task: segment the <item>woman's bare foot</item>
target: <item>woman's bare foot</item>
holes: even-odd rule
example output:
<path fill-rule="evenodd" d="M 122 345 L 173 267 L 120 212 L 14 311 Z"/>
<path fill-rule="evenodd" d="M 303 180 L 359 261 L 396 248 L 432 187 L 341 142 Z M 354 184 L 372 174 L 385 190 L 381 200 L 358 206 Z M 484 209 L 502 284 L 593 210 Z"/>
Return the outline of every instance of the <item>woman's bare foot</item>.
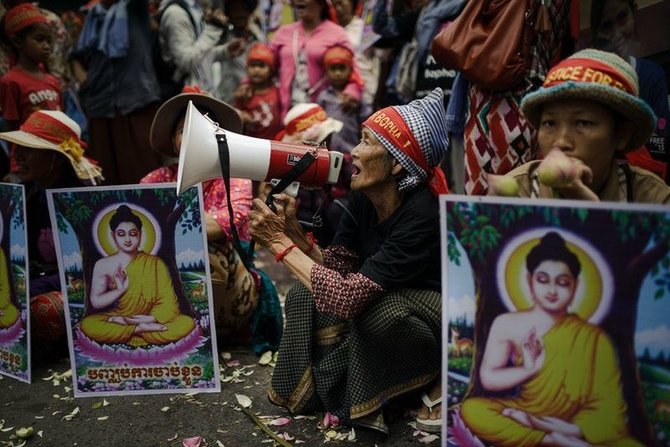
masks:
<path fill-rule="evenodd" d="M 441 420 L 442 415 L 441 412 L 441 403 L 437 403 L 429 410 L 427 403 L 423 402 L 417 413 L 417 419 L 422 420 Z M 430 401 L 435 402 L 439 400 L 442 397 L 441 384 L 438 379 L 438 383 L 435 385 L 426 393 Z"/>

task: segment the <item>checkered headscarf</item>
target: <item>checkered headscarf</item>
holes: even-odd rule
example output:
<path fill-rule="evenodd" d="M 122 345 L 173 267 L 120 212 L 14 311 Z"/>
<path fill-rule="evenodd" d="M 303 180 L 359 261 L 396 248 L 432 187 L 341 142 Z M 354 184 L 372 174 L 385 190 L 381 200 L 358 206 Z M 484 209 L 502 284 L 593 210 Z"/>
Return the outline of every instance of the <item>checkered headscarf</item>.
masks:
<path fill-rule="evenodd" d="M 449 141 L 447 132 L 443 90 L 437 87 L 427 96 L 421 99 L 415 100 L 406 105 L 388 107 L 377 111 L 362 124 L 373 132 L 387 150 L 396 158 L 406 171 L 407 175 L 399 182 L 399 192 L 410 190 L 421 184 L 428 182 L 434 194 L 447 193 L 444 174 L 438 165 L 448 148 Z"/>

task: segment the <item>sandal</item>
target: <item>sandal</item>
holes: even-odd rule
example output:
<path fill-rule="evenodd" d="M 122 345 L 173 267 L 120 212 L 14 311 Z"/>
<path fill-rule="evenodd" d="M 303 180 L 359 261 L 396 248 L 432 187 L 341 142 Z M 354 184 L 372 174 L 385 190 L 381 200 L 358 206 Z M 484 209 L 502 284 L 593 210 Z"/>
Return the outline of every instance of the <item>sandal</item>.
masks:
<path fill-rule="evenodd" d="M 440 433 L 442 428 L 442 418 L 436 419 L 424 419 L 417 417 L 416 422 L 417 429 L 419 429 L 431 433 Z M 423 393 L 421 397 L 422 402 L 428 409 L 431 414 L 434 407 L 442 403 L 442 398 L 441 396 L 434 400 L 431 400 L 427 394 Z"/>

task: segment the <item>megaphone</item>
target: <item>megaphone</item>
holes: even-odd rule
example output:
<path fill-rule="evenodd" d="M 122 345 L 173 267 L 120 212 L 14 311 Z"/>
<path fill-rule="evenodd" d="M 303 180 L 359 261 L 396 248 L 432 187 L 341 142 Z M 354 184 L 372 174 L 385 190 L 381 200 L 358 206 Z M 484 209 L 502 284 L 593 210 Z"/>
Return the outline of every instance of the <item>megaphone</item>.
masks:
<path fill-rule="evenodd" d="M 342 164 L 343 154 L 335 151 L 329 151 L 325 148 L 298 144 L 291 144 L 241 135 L 224 129 L 197 110 L 193 103 L 189 101 L 186 114 L 180 150 L 177 183 L 177 194 L 181 193 L 192 186 L 205 180 L 222 176 L 218 149 L 217 134 L 225 134 L 229 152 L 229 169 L 231 178 L 243 178 L 259 181 L 270 181 L 283 178 L 309 150 L 316 157 L 312 164 L 297 178 L 296 182 L 310 186 L 322 186 L 327 183 L 336 183 Z"/>

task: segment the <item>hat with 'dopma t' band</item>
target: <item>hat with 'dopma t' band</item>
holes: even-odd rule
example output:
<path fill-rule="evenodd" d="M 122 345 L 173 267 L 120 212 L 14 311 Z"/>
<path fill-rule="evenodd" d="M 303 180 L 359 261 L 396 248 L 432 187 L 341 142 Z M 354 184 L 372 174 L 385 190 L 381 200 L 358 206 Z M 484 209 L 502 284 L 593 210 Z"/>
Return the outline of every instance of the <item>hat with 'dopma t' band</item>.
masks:
<path fill-rule="evenodd" d="M 434 195 L 447 193 L 448 189 L 444 172 L 440 169 L 439 164 L 447 150 L 449 143 L 443 90 L 437 87 L 427 96 L 404 105 L 386 107 L 372 114 L 362 125 L 372 131 L 382 144 L 405 169 L 407 175 L 398 182 L 399 192 L 410 190 L 426 182 Z"/>
<path fill-rule="evenodd" d="M 585 49 L 574 54 L 550 69 L 541 88 L 526 95 L 521 102 L 521 110 L 535 128 L 539 128 L 543 105 L 556 100 L 572 98 L 594 101 L 612 109 L 634 125 L 634 132 L 625 148 L 626 151 L 639 148 L 647 142 L 655 129 L 656 118 L 650 106 L 639 97 L 639 87 L 637 74 L 632 66 L 615 54 L 593 49 Z"/>

